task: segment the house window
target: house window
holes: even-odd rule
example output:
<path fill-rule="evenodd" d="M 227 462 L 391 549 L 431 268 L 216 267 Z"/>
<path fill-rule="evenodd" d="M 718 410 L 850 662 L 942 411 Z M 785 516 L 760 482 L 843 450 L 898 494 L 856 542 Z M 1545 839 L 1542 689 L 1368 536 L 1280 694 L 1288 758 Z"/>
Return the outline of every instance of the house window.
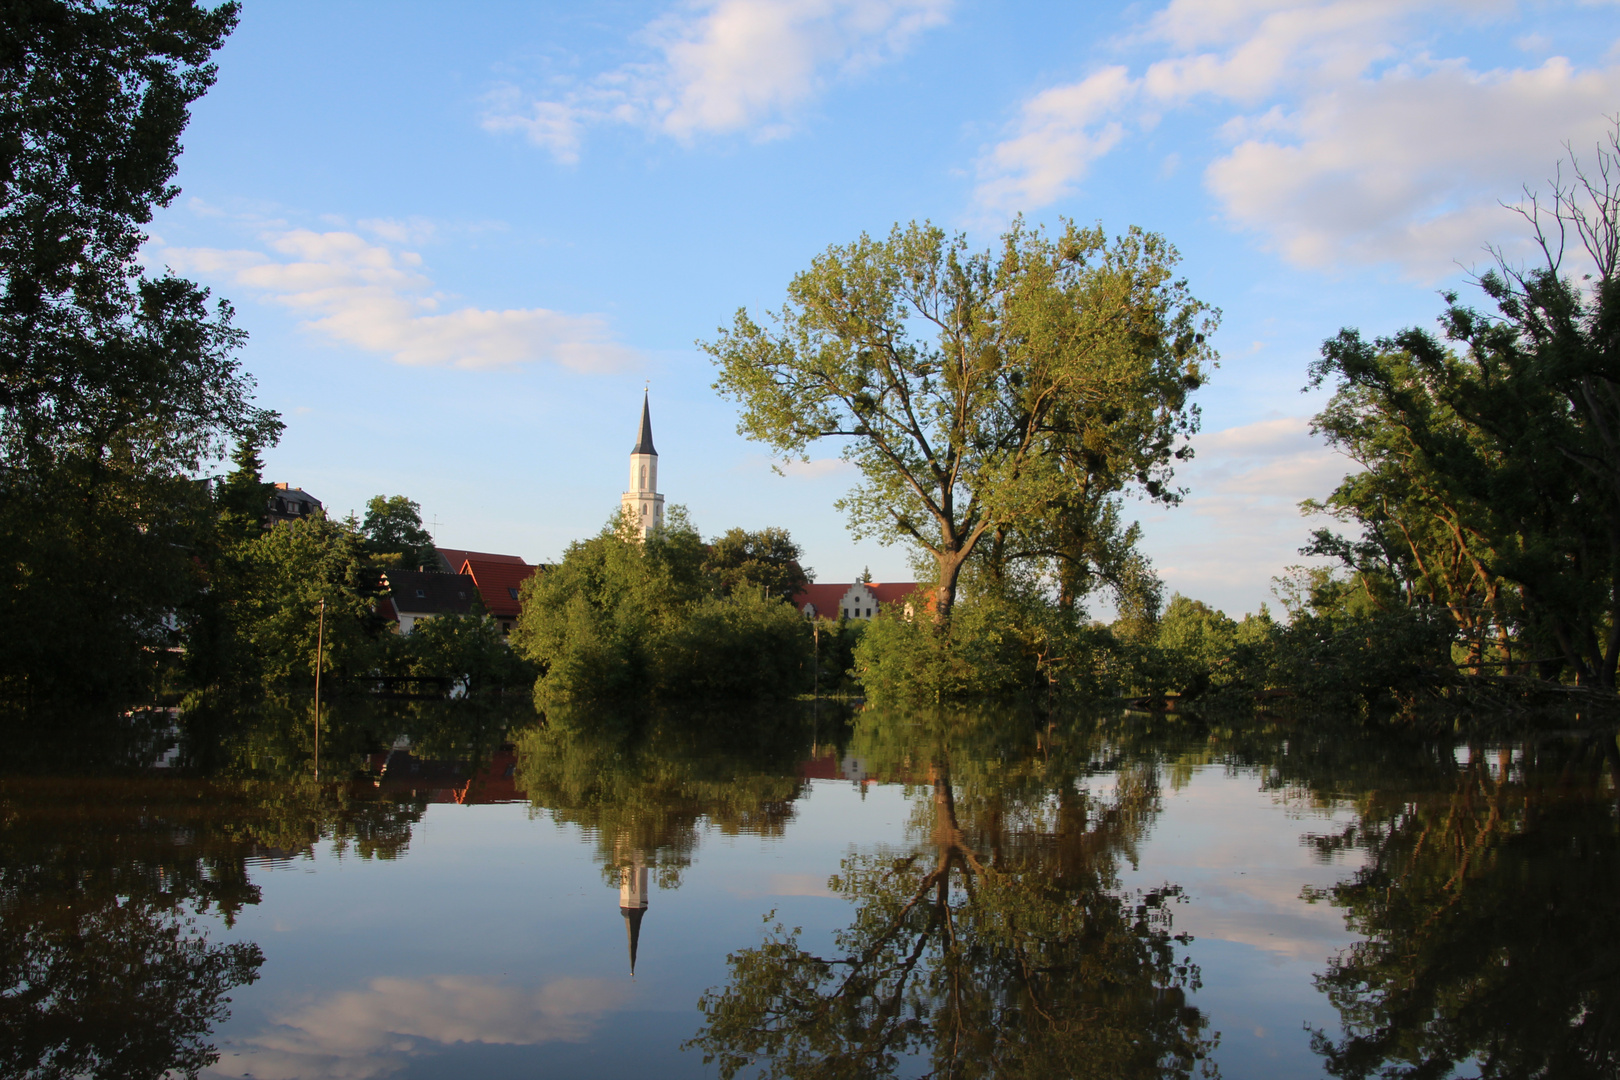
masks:
<path fill-rule="evenodd" d="M 415 594 L 417 598 L 425 598 L 425 590 L 420 589 L 415 590 Z"/>
<path fill-rule="evenodd" d="M 512 588 L 508 588 L 509 597 L 513 600 L 519 600 L 519 590 L 516 588 Z"/>

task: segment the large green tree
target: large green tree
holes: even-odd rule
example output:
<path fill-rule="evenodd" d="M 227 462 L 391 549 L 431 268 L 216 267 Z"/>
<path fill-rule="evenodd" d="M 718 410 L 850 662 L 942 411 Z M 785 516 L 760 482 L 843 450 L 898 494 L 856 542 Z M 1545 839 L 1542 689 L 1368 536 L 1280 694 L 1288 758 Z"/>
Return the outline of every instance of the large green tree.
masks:
<path fill-rule="evenodd" d="M 398 558 L 406 569 L 436 566 L 437 558 L 432 536 L 423 526 L 418 503 L 403 495 L 387 496 L 378 495 L 369 500 L 361 527 L 369 549 L 378 554 Z"/>
<path fill-rule="evenodd" d="M 1477 281 L 1489 307 L 1473 308 L 1448 295 L 1441 337 L 1417 328 L 1369 341 L 1351 329 L 1326 342 L 1312 381 L 1333 381 L 1338 392 L 1315 426 L 1367 470 L 1347 478 L 1326 502 L 1326 508 L 1361 525 L 1365 535 L 1354 543 L 1321 533 L 1313 550 L 1340 555 L 1360 572 L 1375 603 L 1381 577 L 1391 598 L 1447 608 L 1478 670 L 1486 637 L 1495 637 L 1508 664 L 1516 635 L 1535 659 L 1555 657 L 1584 684 L 1613 689 L 1620 656 L 1620 247 L 1620 145 L 1612 135 L 1590 175 L 1575 161 L 1575 183 L 1556 186 L 1547 204 L 1532 199 L 1524 210 L 1542 258 L 1526 269 L 1504 261 Z"/>
<path fill-rule="evenodd" d="M 211 306 L 205 289 L 169 274 L 146 276 L 137 259 L 146 223 L 179 192 L 172 182 L 189 107 L 215 80 L 210 58 L 236 23 L 237 5 L 201 6 L 193 0 L 17 0 L 0 11 L 0 619 L 24 645 L 0 658 L 0 680 L 21 693 L 127 689 L 148 657 L 172 643 L 170 615 L 201 585 L 188 554 L 210 509 L 186 479 L 238 441 L 266 445 L 279 434 L 280 420 L 250 403 L 252 384 L 235 357 L 243 339 L 223 301 Z"/>
<path fill-rule="evenodd" d="M 547 700 L 624 698 L 650 694 L 662 698 L 769 698 L 793 694 L 810 676 L 810 627 L 784 599 L 745 587 L 721 596 L 722 579 L 707 561 L 712 552 L 688 521 L 683 507 L 671 507 L 663 527 L 644 538 L 625 515 L 595 537 L 570 546 L 560 564 L 535 575 L 523 586 L 523 610 L 512 638 L 513 648 L 544 670 L 536 689 Z"/>
<path fill-rule="evenodd" d="M 831 247 L 792 280 L 773 329 L 759 325 L 744 311 L 705 348 L 719 365 L 717 388 L 742 403 L 741 432 L 786 455 L 804 455 L 813 441 L 836 438 L 863 481 L 840 505 L 856 534 L 912 543 L 937 564 L 935 620 L 948 623 L 963 566 L 986 539 L 1022 530 L 1052 535 L 1051 541 L 1028 546 L 1041 554 L 1090 559 L 1082 531 L 1097 519 L 1100 500 L 1131 485 L 1155 499 L 1175 501 L 1170 470 L 1198 421 L 1187 395 L 1202 382 L 1215 357 L 1205 338 L 1218 317 L 1173 276 L 1177 251 L 1158 235 L 1134 229 L 1110 244 L 1102 230 L 1066 223 L 1056 237 L 1018 222 L 1005 234 L 998 250 L 978 252 L 927 223 L 896 226 L 887 238 Z"/>
<path fill-rule="evenodd" d="M 811 576 L 801 565 L 802 551 L 785 528 L 769 527 L 756 532 L 734 527 L 710 542 L 703 569 L 714 578 L 716 591 L 727 596 L 750 590 L 789 600 L 809 582 Z"/>

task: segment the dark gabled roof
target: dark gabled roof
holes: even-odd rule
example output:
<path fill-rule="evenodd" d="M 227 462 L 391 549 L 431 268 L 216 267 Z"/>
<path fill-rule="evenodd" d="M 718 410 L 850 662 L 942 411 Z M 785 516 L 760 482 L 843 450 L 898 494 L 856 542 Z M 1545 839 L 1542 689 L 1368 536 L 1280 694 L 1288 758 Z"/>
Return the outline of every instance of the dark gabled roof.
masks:
<path fill-rule="evenodd" d="M 637 442 L 631 452 L 634 455 L 644 455 L 658 456 L 653 444 L 650 420 L 650 412 L 648 400 L 644 395 L 644 405 Z"/>
<path fill-rule="evenodd" d="M 464 614 L 471 611 L 474 599 L 478 594 L 477 584 L 470 575 L 390 569 L 383 574 L 395 612 L 414 616 L 450 614 Z"/>

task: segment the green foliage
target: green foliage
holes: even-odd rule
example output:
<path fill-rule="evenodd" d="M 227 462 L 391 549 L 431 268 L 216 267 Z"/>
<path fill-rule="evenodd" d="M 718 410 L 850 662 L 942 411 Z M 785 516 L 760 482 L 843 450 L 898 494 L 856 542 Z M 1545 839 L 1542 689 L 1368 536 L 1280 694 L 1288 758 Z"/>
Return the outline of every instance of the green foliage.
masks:
<path fill-rule="evenodd" d="M 735 527 L 711 542 L 703 569 L 714 579 L 719 595 L 729 596 L 748 591 L 762 592 L 767 595 L 789 600 L 809 582 L 809 574 L 801 566 L 802 551 L 785 529 L 771 527 L 754 533 Z"/>
<path fill-rule="evenodd" d="M 747 591 L 728 597 L 707 597 L 691 606 L 674 626 L 661 635 L 654 648 L 653 678 L 661 697 L 766 699 L 791 695 L 808 682 L 811 628 L 795 608 L 778 597 L 763 597 Z"/>
<path fill-rule="evenodd" d="M 461 691 L 469 695 L 520 689 L 527 691 L 533 684 L 537 675 L 535 668 L 508 646 L 495 622 L 486 615 L 472 613 L 463 615 L 450 614 L 417 621 L 409 634 L 400 636 L 392 642 L 394 657 L 391 667 L 408 676 L 452 679 Z"/>
<path fill-rule="evenodd" d="M 1186 402 L 1215 359 L 1205 340 L 1217 316 L 1170 276 L 1179 256 L 1161 237 L 1134 229 L 1110 245 L 1101 228 L 1081 229 L 1068 222 L 1055 238 L 1019 222 L 1003 238 L 1000 251 L 976 253 L 931 225 L 896 226 L 887 238 L 831 247 L 789 283 L 787 302 L 767 330 L 742 311 L 706 348 L 719 366 L 718 389 L 742 402 L 741 432 L 786 455 L 803 455 L 814 440 L 836 436 L 863 483 L 840 503 L 855 533 L 910 543 L 937 563 L 935 622 L 949 622 L 963 565 L 983 542 L 1000 537 L 1000 564 L 1017 557 L 1090 560 L 1099 516 L 1110 495 L 1134 484 L 1153 498 L 1172 500 L 1171 463 L 1187 451 L 1177 443 L 1196 428 L 1196 412 Z"/>
<path fill-rule="evenodd" d="M 322 637 L 322 670 L 357 676 L 373 669 L 378 663 L 384 624 L 374 608 L 381 593 L 380 576 L 353 521 L 337 522 L 320 515 L 273 527 L 239 551 L 245 588 L 236 605 L 237 630 L 251 649 L 266 679 L 306 681 L 314 676 L 318 632 Z M 322 602 L 325 606 L 324 632 L 320 632 Z"/>
<path fill-rule="evenodd" d="M 853 620 L 841 615 L 835 619 L 817 618 L 813 623 L 812 664 L 815 676 L 815 692 L 822 694 L 850 695 L 861 691 L 854 674 L 854 651 L 869 624 L 869 620 Z"/>
<path fill-rule="evenodd" d="M 234 357 L 243 340 L 227 303 L 209 305 L 207 291 L 171 275 L 144 277 L 137 257 L 146 222 L 178 193 L 171 183 L 189 107 L 215 79 L 210 57 L 236 23 L 236 4 L 209 9 L 185 0 L 138 0 L 117 4 L 30 0 L 7 9 L 0 70 L 0 310 L 0 622 L 17 645 L 0 658 L 0 687 L 10 694 L 120 697 L 152 688 L 158 661 L 174 643 L 170 619 L 204 585 L 189 557 L 211 522 L 198 490 L 185 479 L 234 444 L 269 445 L 282 429 L 278 417 L 250 405 L 252 382 Z"/>
<path fill-rule="evenodd" d="M 1613 690 L 1620 658 L 1620 382 L 1616 376 L 1616 325 L 1620 325 L 1619 131 L 1599 151 L 1596 171 L 1574 162 L 1575 185 L 1554 187 L 1550 206 L 1533 200 L 1524 212 L 1543 254 L 1541 264 L 1524 271 L 1504 263 L 1478 280 L 1490 311 L 1464 305 L 1451 293 L 1441 320 L 1445 341 L 1417 328 L 1369 341 L 1348 328 L 1324 344 L 1312 385 L 1332 381 L 1337 392 L 1314 426 L 1366 470 L 1346 478 L 1318 509 L 1359 526 L 1359 540 L 1320 531 L 1308 551 L 1340 557 L 1379 609 L 1422 605 L 1448 613 L 1471 672 L 1553 673 L 1565 666 L 1581 684 Z M 1578 282 L 1562 268 L 1565 237 L 1581 239 L 1596 273 Z"/>
<path fill-rule="evenodd" d="M 927 620 L 906 618 L 899 610 L 889 610 L 868 624 L 853 652 L 854 670 L 868 697 L 879 702 L 947 701 L 1010 696 L 1040 688 L 1037 660 L 1017 612 L 1008 605 L 988 602 L 960 605 L 947 629 L 939 634 Z"/>
<path fill-rule="evenodd" d="M 743 590 L 724 596 L 707 549 L 679 506 L 669 508 L 664 527 L 642 541 L 623 519 L 592 539 L 570 545 L 561 564 L 531 578 L 525 586 L 523 610 L 512 638 L 514 648 L 544 669 L 536 688 L 539 701 L 649 696 L 668 698 L 719 696 L 792 696 L 810 680 L 810 627 L 785 600 Z"/>
<path fill-rule="evenodd" d="M 225 544 L 252 540 L 258 537 L 267 524 L 267 510 L 274 486 L 263 479 L 264 462 L 259 457 L 260 447 L 252 440 L 240 442 L 233 453 L 232 460 L 235 467 L 215 489 L 214 496 L 219 538 Z"/>
<path fill-rule="evenodd" d="M 616 521 L 594 538 L 569 545 L 561 563 L 531 577 L 522 589 L 523 608 L 511 638 L 514 649 L 543 668 L 536 695 L 547 698 L 634 696 L 650 686 L 653 640 L 703 595 L 703 544 L 680 507 L 670 507 L 664 527 L 639 543 L 625 520 Z"/>
<path fill-rule="evenodd" d="M 988 591 L 982 588 L 983 579 L 972 573 L 965 578 L 969 600 L 959 604 L 950 626 L 941 632 L 919 618 L 905 616 L 904 604 L 889 605 L 864 633 L 852 656 L 855 674 L 874 701 L 893 704 L 1046 697 L 1095 699 L 1118 692 L 1120 648 L 1109 629 L 1086 623 L 1072 606 L 1053 602 L 1036 583 L 1026 590 Z"/>
<path fill-rule="evenodd" d="M 1450 655 L 1452 625 L 1446 613 L 1429 607 L 1417 606 L 1344 615 L 1311 611 L 1298 614 L 1279 635 L 1270 678 L 1274 685 L 1285 686 L 1316 703 L 1318 707 L 1349 708 L 1359 711 L 1410 711 L 1416 695 L 1434 693 L 1457 681 Z"/>
<path fill-rule="evenodd" d="M 1424 606 L 1381 608 L 1370 602 L 1364 589 L 1323 567 L 1279 579 L 1278 589 L 1290 618 L 1286 624 L 1275 623 L 1266 607 L 1238 622 L 1201 602 L 1175 594 L 1163 613 L 1145 631 L 1122 618 L 1115 626 L 1121 691 L 1156 699 L 1170 693 L 1187 702 L 1210 695 L 1225 704 L 1254 701 L 1257 692 L 1280 691 L 1310 701 L 1315 708 L 1366 713 L 1409 712 L 1417 696 L 1435 695 L 1456 681 L 1449 661 L 1452 625 L 1444 612 Z"/>
<path fill-rule="evenodd" d="M 369 500 L 361 528 L 368 550 L 380 556 L 388 557 L 405 569 L 437 568 L 437 555 L 432 538 L 422 524 L 419 504 L 402 495 L 387 497 L 379 495 Z"/>

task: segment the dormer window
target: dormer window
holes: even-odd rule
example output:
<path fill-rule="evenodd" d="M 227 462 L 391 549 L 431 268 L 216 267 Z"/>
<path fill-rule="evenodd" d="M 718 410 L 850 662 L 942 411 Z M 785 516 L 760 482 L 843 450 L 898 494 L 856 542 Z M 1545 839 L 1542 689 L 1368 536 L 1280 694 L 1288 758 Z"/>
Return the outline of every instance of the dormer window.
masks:
<path fill-rule="evenodd" d="M 425 590 L 420 589 L 415 590 L 415 594 L 417 598 L 425 598 Z"/>
<path fill-rule="evenodd" d="M 509 587 L 507 591 L 508 591 L 510 599 L 514 600 L 514 601 L 519 599 L 519 589 Z"/>

